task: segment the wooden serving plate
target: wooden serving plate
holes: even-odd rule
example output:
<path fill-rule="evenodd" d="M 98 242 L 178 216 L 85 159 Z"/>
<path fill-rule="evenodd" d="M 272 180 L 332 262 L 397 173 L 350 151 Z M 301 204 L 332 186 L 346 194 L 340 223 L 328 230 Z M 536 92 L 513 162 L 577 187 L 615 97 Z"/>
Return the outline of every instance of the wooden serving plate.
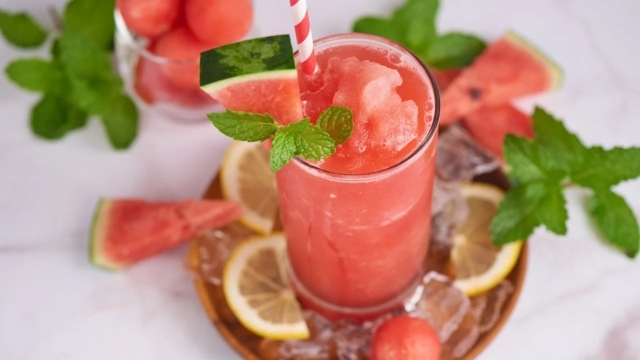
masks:
<path fill-rule="evenodd" d="M 263 360 L 259 355 L 259 348 L 262 338 L 249 331 L 239 322 L 230 309 L 224 297 L 222 287 L 208 283 L 196 278 L 194 282 L 198 296 L 207 314 L 224 339 L 233 347 L 240 356 L 247 360 Z M 507 278 L 513 283 L 514 289 L 504 304 L 500 317 L 492 329 L 481 335 L 474 346 L 461 360 L 473 360 L 490 344 L 502 329 L 513 311 L 522 290 L 527 266 L 528 252 L 528 246 L 526 242 L 522 248 L 519 260 Z M 507 189 L 510 185 L 501 171 L 495 172 L 478 177 L 473 181 L 488 183 Z M 212 182 L 204 195 L 206 199 L 222 199 L 218 174 Z M 198 255 L 196 247 L 192 246 L 187 256 L 187 261 L 193 264 L 198 262 Z M 276 229 L 281 228 L 281 224 L 276 223 Z M 241 226 L 239 222 L 233 226 Z M 247 232 L 251 231 L 243 227 Z"/>

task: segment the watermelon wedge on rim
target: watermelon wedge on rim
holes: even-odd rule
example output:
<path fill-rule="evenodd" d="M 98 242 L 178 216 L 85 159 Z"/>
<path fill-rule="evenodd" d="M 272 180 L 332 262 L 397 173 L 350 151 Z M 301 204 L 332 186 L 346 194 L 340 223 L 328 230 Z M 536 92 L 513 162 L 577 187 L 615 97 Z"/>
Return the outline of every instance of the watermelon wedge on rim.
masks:
<path fill-rule="evenodd" d="M 242 210 L 237 203 L 219 200 L 194 200 L 179 202 L 162 202 L 154 203 L 136 199 L 102 199 L 98 203 L 90 233 L 90 260 L 94 265 L 109 270 L 119 270 L 151 256 L 178 246 L 192 239 L 199 231 L 219 228 L 239 218 Z"/>
<path fill-rule="evenodd" d="M 297 73 L 290 36 L 286 34 L 266 37 L 250 39 L 218 47 L 201 53 L 200 62 L 200 85 L 203 90 L 228 110 L 271 114 L 280 124 L 287 124 L 302 119 L 302 107 Z"/>
<path fill-rule="evenodd" d="M 562 79 L 562 72 L 558 65 L 519 35 L 514 32 L 507 32 L 503 37 L 486 48 L 462 74 L 455 79 L 442 94 L 441 101 L 440 125 L 446 125 L 461 119 L 465 116 L 482 107 L 493 106 L 508 103 L 514 99 L 555 89 L 561 85 Z"/>

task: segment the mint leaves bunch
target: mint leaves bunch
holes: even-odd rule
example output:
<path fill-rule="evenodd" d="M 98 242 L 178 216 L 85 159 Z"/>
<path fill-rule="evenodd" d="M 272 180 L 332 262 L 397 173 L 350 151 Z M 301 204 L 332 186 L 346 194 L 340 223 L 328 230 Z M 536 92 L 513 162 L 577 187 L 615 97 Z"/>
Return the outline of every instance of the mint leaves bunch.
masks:
<path fill-rule="evenodd" d="M 406 0 L 405 4 L 394 9 L 391 17 L 375 17 L 369 16 L 360 18 L 353 24 L 353 31 L 381 36 L 396 42 L 406 47 L 418 56 L 429 66 L 437 69 L 460 68 L 470 65 L 475 58 L 485 49 L 486 45 L 484 41 L 474 35 L 457 32 L 439 34 L 436 28 L 436 20 L 439 7 L 439 0 Z"/>
<path fill-rule="evenodd" d="M 10 13 L 0 10 L 0 29 L 6 40 L 17 47 L 28 49 L 40 47 L 51 37 L 50 59 L 31 57 L 14 60 L 5 69 L 6 77 L 25 90 L 41 94 L 41 98 L 31 110 L 30 124 L 32 132 L 38 137 L 49 140 L 60 139 L 70 132 L 84 127 L 91 115 L 101 119 L 111 144 L 116 149 L 127 149 L 137 136 L 138 124 L 138 111 L 134 102 L 123 91 L 123 82 L 113 68 L 111 60 L 115 28 L 114 13 L 115 0 L 72 0 L 66 5 L 61 19 L 55 19 L 59 28 L 49 32 L 26 13 Z"/>
<path fill-rule="evenodd" d="M 270 165 L 272 172 L 276 172 L 286 165 L 295 156 L 300 156 L 308 160 L 316 161 L 324 159 L 336 152 L 336 146 L 348 140 L 353 131 L 353 114 L 351 110 L 345 107 L 334 106 L 328 108 L 319 116 L 315 125 L 311 124 L 310 119 L 306 118 L 285 126 L 278 123 L 268 114 L 262 114 L 245 112 L 229 111 L 209 114 L 208 117 L 220 132 L 236 140 L 251 142 L 264 141 L 273 137 L 272 146 L 270 154 Z"/>
<path fill-rule="evenodd" d="M 513 185 L 500 205 L 491 225 L 491 231 L 494 242 L 498 245 L 527 238 L 538 226 L 543 225 L 551 232 L 564 236 L 567 232 L 566 223 L 568 217 L 564 192 L 565 188 L 577 186 L 588 189 L 592 192 L 586 208 L 605 241 L 625 253 L 628 257 L 633 258 L 638 254 L 640 243 L 640 234 L 638 224 L 631 208 L 623 198 L 612 190 L 615 185 L 640 176 L 640 147 L 625 148 L 617 147 L 607 150 L 599 146 L 586 147 L 576 135 L 568 131 L 562 122 L 540 108 L 536 108 L 532 117 L 534 125 L 535 138 L 531 140 L 508 134 L 504 142 L 504 157 L 510 168 L 509 175 Z"/>

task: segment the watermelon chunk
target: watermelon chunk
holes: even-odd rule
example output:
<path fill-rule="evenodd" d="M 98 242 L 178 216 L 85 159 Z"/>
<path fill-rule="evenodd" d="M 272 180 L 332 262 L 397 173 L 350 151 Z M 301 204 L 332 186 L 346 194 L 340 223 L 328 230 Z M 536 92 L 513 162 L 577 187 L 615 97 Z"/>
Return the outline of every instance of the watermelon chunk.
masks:
<path fill-rule="evenodd" d="M 289 35 L 278 35 L 246 40 L 218 47 L 201 53 L 200 64 L 200 84 L 201 88 L 224 107 L 229 110 L 271 114 L 280 124 L 288 124 L 302 119 L 302 107 L 296 67 Z"/>
<path fill-rule="evenodd" d="M 121 269 L 154 255 L 185 243 L 202 230 L 218 228 L 239 218 L 242 212 L 239 204 L 220 200 L 195 200 L 180 202 L 169 202 L 153 203 L 136 199 L 101 199 L 96 209 L 90 235 L 90 259 L 93 264 L 104 269 L 113 270 Z"/>
<path fill-rule="evenodd" d="M 462 118 L 483 106 L 493 106 L 508 103 L 513 99 L 555 89 L 559 87 L 562 81 L 562 73 L 560 67 L 520 36 L 513 32 L 508 32 L 501 39 L 493 43 L 480 55 L 475 59 L 471 66 L 465 69 L 460 76 L 453 81 L 442 95 L 441 102 L 440 125 L 446 125 Z"/>
<path fill-rule="evenodd" d="M 481 145 L 499 158 L 503 160 L 503 145 L 504 139 L 507 134 L 512 134 L 522 136 L 529 138 L 533 138 L 533 126 L 531 117 L 509 104 L 505 104 L 492 107 L 483 107 L 471 113 L 463 119 L 463 124 L 475 140 Z"/>

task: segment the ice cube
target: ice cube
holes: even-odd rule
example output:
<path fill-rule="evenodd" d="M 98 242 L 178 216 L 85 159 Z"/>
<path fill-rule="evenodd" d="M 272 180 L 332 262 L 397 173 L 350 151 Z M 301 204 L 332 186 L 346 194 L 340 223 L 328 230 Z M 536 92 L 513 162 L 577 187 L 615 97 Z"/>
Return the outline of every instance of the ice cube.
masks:
<path fill-rule="evenodd" d="M 420 296 L 415 303 L 409 303 L 405 304 L 405 308 L 408 312 L 424 319 L 430 323 L 438 333 L 442 342 L 447 341 L 452 334 L 456 331 L 470 309 L 470 302 L 468 297 L 457 288 L 453 284 L 451 280 L 445 276 L 432 271 L 425 275 L 419 290 L 421 292 Z"/>
<path fill-rule="evenodd" d="M 442 131 L 438 138 L 436 157 L 436 168 L 437 172 L 441 178 L 447 181 L 470 181 L 475 176 L 493 171 L 500 167 L 500 161 L 493 155 L 483 148 L 457 123 L 448 127 L 446 131 Z"/>
<path fill-rule="evenodd" d="M 441 360 L 452 360 L 459 359 L 466 355 L 478 340 L 480 334 L 478 320 L 471 308 L 465 314 L 462 320 L 455 331 L 451 335 L 443 344 L 442 349 Z"/>
<path fill-rule="evenodd" d="M 278 352 L 278 359 L 287 360 L 327 360 L 336 358 L 337 347 L 332 326 L 334 325 L 321 316 L 307 310 L 303 314 L 310 331 L 310 335 L 309 339 L 303 340 L 290 340 L 279 343 Z M 266 346 L 261 346 L 261 348 L 266 348 Z"/>
<path fill-rule="evenodd" d="M 507 300 L 514 290 L 513 284 L 508 280 L 503 280 L 502 282 L 489 291 L 485 293 L 471 298 L 471 304 L 474 311 L 479 320 L 479 327 L 480 333 L 484 333 L 492 329 L 500 318 L 500 315 Z"/>
<path fill-rule="evenodd" d="M 236 246 L 253 233 L 240 225 L 236 222 L 219 229 L 200 232 L 193 240 L 193 245 L 196 249 L 197 257 L 195 258 L 188 253 L 183 265 L 194 275 L 204 281 L 216 285 L 220 285 L 223 268 L 230 254 Z"/>

